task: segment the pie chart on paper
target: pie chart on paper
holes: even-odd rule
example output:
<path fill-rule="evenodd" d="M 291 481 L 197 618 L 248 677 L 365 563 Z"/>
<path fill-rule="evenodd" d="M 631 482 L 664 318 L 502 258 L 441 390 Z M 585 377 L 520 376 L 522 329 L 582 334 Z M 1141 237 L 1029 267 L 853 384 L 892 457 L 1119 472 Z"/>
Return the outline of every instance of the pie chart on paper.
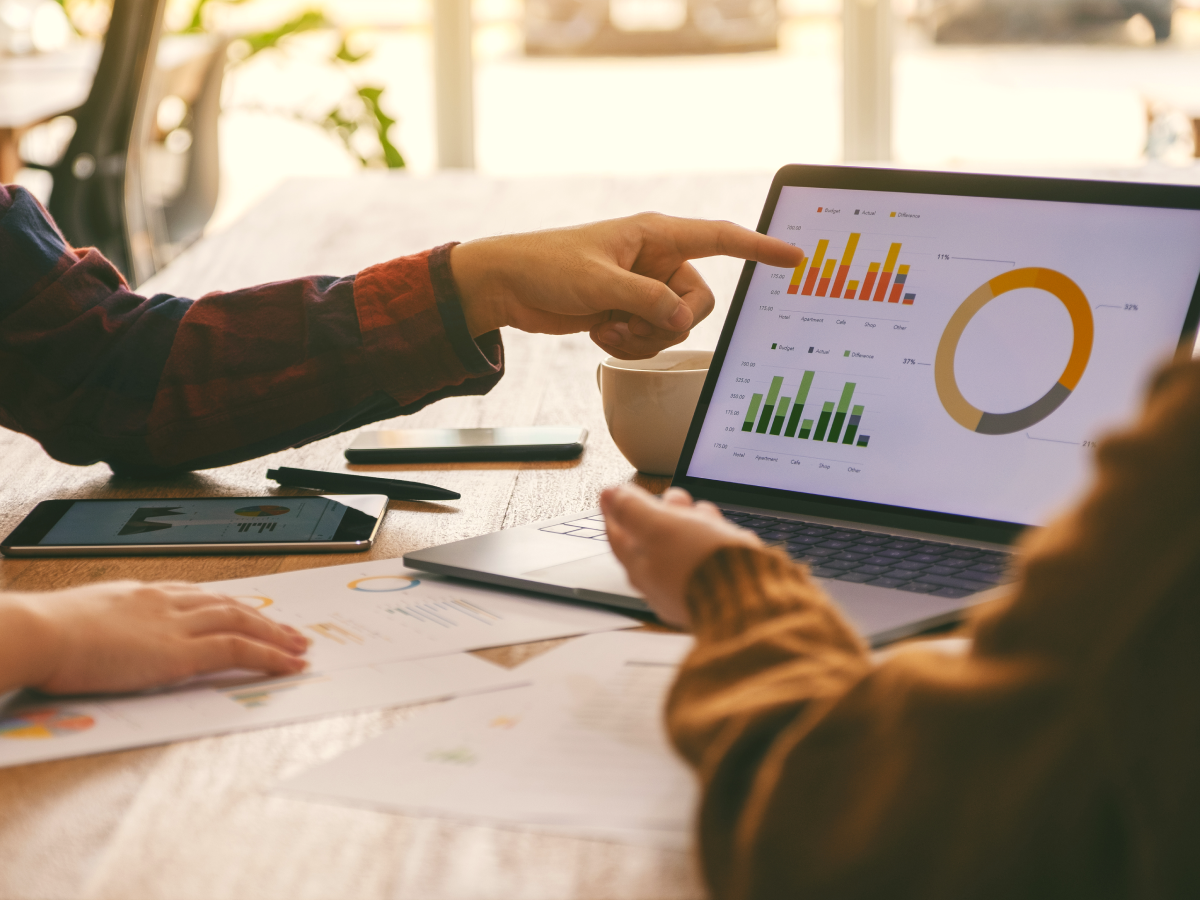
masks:
<path fill-rule="evenodd" d="M 70 710 L 55 708 L 45 708 L 24 711 L 0 719 L 0 739 L 36 740 L 63 737 L 86 731 L 94 726 L 95 721 L 92 717 Z"/>

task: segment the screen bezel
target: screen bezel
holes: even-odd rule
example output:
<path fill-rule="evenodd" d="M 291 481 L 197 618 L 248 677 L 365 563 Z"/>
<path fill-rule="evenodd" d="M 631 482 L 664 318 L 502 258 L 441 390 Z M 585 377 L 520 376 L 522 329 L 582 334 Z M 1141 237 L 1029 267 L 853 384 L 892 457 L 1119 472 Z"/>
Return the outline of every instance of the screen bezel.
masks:
<path fill-rule="evenodd" d="M 1137 207 L 1200 210 L 1200 187 L 1072 179 L 790 164 L 780 169 L 775 175 L 756 230 L 766 235 L 784 186 L 1079 203 Z M 743 267 L 671 484 L 687 489 L 693 496 L 717 503 L 846 520 L 866 524 L 907 529 L 953 537 L 1010 544 L 1029 526 L 1017 523 L 854 500 L 700 478 L 686 475 L 757 263 L 748 260 Z M 1177 356 L 1190 356 L 1195 343 L 1197 322 L 1200 318 L 1200 276 L 1199 272 L 1177 347 Z"/>
<path fill-rule="evenodd" d="M 347 511 L 333 537 L 328 540 L 255 541 L 232 543 L 209 542 L 160 544 L 138 544 L 98 543 L 59 545 L 44 545 L 39 542 L 75 504 L 135 501 L 151 503 L 191 502 L 202 500 L 215 500 L 235 502 L 267 502 L 285 499 L 278 496 L 261 497 L 176 497 L 59 499 L 40 502 L 0 544 L 0 551 L 19 550 L 35 550 L 45 552 L 74 549 L 88 550 L 119 549 L 129 555 L 138 555 L 152 551 L 174 551 L 181 554 L 196 552 L 194 548 L 231 553 L 259 552 L 265 548 L 320 547 L 363 544 L 371 541 L 383 518 L 384 505 L 379 516 L 373 516 L 346 504 Z M 340 503 L 335 497 L 324 497 Z"/>

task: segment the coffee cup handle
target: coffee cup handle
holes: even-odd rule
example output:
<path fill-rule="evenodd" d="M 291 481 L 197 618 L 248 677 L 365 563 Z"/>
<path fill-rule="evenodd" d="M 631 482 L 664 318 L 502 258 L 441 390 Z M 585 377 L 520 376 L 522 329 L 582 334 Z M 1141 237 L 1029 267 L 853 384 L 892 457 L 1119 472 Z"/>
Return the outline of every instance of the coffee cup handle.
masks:
<path fill-rule="evenodd" d="M 596 381 L 598 390 L 602 393 L 601 378 L 601 371 L 603 364 L 602 362 L 597 364 L 596 371 Z"/>

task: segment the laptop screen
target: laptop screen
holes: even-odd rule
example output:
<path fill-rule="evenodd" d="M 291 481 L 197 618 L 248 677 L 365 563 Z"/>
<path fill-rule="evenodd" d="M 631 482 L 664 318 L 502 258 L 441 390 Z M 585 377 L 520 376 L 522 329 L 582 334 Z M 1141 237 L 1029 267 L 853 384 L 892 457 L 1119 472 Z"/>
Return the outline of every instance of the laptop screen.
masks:
<path fill-rule="evenodd" d="M 1200 274 L 1200 210 L 783 186 L 767 233 L 803 248 L 809 259 L 795 271 L 755 266 L 686 473 L 688 477 L 1021 524 L 1042 524 L 1086 485 L 1090 472 L 1090 449 L 1105 433 L 1136 415 L 1151 373 L 1175 352 Z"/>

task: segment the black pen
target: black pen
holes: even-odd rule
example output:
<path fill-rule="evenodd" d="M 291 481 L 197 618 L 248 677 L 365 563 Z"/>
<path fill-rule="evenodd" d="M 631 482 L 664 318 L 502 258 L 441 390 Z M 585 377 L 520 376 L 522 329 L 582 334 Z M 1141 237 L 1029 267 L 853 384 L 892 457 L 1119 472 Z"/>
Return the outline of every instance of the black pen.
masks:
<path fill-rule="evenodd" d="M 366 494 L 381 494 L 395 500 L 453 500 L 462 497 L 459 493 L 431 485 L 388 478 L 381 478 L 345 473 L 337 473 L 286 467 L 267 470 L 267 477 L 278 482 L 281 486 L 347 493 Z"/>

